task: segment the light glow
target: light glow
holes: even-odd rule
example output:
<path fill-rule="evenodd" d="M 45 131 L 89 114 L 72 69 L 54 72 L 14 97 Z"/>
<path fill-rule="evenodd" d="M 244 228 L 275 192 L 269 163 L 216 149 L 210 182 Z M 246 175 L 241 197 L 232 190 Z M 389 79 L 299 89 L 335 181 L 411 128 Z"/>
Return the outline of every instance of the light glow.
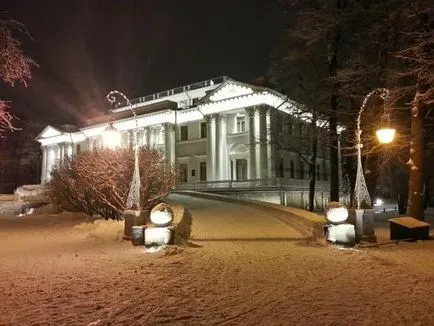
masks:
<path fill-rule="evenodd" d="M 382 199 L 378 198 L 375 200 L 374 206 L 380 206 L 384 204 L 384 201 Z"/>
<path fill-rule="evenodd" d="M 121 135 L 119 131 L 112 124 L 108 124 L 110 125 L 106 127 L 103 132 L 103 141 L 104 147 L 111 149 L 114 149 L 120 146 L 121 142 Z"/>
<path fill-rule="evenodd" d="M 174 216 L 174 212 L 173 211 L 167 204 L 163 203 L 159 204 L 153 208 L 150 214 L 150 218 L 151 222 L 157 226 L 165 226 L 170 225 L 172 221 Z"/>
<path fill-rule="evenodd" d="M 155 245 L 160 245 L 169 244 L 171 239 L 171 230 L 167 227 L 157 227 L 151 228 L 147 227 L 145 230 L 145 244 L 146 246 Z"/>
<path fill-rule="evenodd" d="M 341 204 L 340 203 L 338 207 L 334 206 L 328 208 L 326 214 L 326 219 L 330 222 L 335 224 L 342 223 L 347 220 L 348 216 L 348 209 L 343 205 Z"/>
<path fill-rule="evenodd" d="M 389 128 L 383 128 L 378 130 L 377 129 L 376 134 L 378 139 L 380 143 L 385 144 L 391 143 L 393 141 L 396 132 L 395 129 Z"/>

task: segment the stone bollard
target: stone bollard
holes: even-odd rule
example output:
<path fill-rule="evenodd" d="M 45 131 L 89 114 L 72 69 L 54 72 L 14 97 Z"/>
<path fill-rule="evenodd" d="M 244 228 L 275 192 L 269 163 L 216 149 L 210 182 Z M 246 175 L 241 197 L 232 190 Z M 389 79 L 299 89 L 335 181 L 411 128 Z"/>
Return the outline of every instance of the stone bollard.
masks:
<path fill-rule="evenodd" d="M 147 221 L 149 217 L 149 211 L 147 210 L 125 210 L 123 214 L 124 224 L 124 237 L 122 237 L 126 240 L 131 240 L 132 236 L 132 227 L 135 226 L 142 226 L 147 224 Z"/>

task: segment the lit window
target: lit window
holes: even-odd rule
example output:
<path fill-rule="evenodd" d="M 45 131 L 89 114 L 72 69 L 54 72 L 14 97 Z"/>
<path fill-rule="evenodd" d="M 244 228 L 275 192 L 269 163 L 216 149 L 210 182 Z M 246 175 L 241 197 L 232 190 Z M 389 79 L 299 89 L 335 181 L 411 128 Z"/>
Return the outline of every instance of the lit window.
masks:
<path fill-rule="evenodd" d="M 188 140 L 188 126 L 181 126 L 180 129 L 180 135 L 181 141 L 185 141 Z"/>
<path fill-rule="evenodd" d="M 237 133 L 244 133 L 245 131 L 245 116 L 237 116 Z"/>

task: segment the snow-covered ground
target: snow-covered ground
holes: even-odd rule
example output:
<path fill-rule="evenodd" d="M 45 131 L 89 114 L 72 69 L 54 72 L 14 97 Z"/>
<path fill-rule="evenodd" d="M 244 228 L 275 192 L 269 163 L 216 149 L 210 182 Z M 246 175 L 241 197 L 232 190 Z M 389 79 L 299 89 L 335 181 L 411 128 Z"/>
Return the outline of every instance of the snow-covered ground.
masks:
<path fill-rule="evenodd" d="M 23 217 L 0 217 L 0 325 L 434 325 L 434 241 L 395 244 L 355 251 L 344 251 L 333 248 L 310 246 L 289 226 L 265 212 L 232 203 L 175 195 L 171 199 L 180 202 L 189 209 L 193 219 L 193 246 L 186 248 L 170 248 L 166 251 L 152 254 L 121 240 L 123 222 L 103 221 L 88 223 L 84 215 L 68 213 L 57 215 L 30 215 Z M 387 226 L 377 229 L 387 237 Z"/>

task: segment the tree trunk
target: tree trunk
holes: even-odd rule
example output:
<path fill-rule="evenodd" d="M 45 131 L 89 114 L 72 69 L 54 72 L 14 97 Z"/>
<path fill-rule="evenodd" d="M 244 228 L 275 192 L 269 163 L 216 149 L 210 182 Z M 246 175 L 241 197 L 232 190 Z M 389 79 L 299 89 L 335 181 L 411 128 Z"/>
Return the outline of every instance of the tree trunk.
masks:
<path fill-rule="evenodd" d="M 330 139 L 330 201 L 339 201 L 339 164 L 338 145 L 337 124 L 337 119 L 334 117 L 329 119 L 330 127 L 329 135 Z"/>
<path fill-rule="evenodd" d="M 338 135 L 337 131 L 338 121 L 337 117 L 338 103 L 338 97 L 335 93 L 334 86 L 331 86 L 330 103 L 329 133 L 330 145 L 330 201 L 339 201 L 339 166 L 338 143 Z M 335 77 L 337 73 L 338 63 L 338 59 L 337 54 L 340 41 L 340 36 L 341 32 L 339 24 L 334 33 L 334 37 L 329 46 L 328 52 L 329 74 L 330 77 Z M 336 6 L 339 11 L 344 8 L 346 4 L 344 0 L 336 0 Z"/>
<path fill-rule="evenodd" d="M 430 196 L 430 181 L 431 177 L 429 176 L 427 176 L 426 178 L 425 176 L 424 194 L 424 209 L 427 209 L 429 204 Z"/>
<path fill-rule="evenodd" d="M 419 99 L 419 93 L 417 90 L 416 92 L 413 103 L 411 122 L 411 133 L 410 154 L 410 158 L 408 162 L 409 174 L 409 186 L 408 209 L 409 216 L 422 220 L 424 220 L 423 191 L 424 182 L 423 181 L 424 142 L 424 117 L 423 106 Z"/>
<path fill-rule="evenodd" d="M 313 212 L 315 205 L 315 195 L 316 173 L 316 166 L 317 150 L 317 146 L 318 140 L 317 136 L 316 117 L 314 117 L 312 123 L 312 128 L 311 151 L 311 155 L 309 167 L 309 174 L 310 178 L 309 185 L 309 211 Z"/>

